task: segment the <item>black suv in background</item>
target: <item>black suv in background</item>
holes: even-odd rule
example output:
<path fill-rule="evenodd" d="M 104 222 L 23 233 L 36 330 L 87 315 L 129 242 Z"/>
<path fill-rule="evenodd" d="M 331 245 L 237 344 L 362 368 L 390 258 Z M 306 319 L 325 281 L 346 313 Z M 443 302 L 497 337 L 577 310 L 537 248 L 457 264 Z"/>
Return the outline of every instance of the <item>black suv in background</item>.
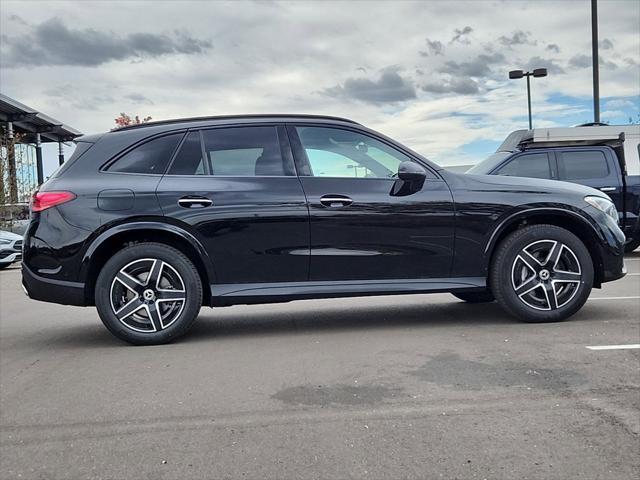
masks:
<path fill-rule="evenodd" d="M 260 115 L 166 121 L 128 127 L 104 134 L 80 138 L 74 155 L 33 197 L 31 222 L 24 239 L 23 284 L 32 299 L 75 305 L 95 305 L 104 324 L 115 336 L 135 344 L 165 343 L 185 333 L 196 318 L 201 305 L 217 306 L 370 295 L 448 292 L 468 302 L 497 301 L 510 313 L 528 322 L 561 321 L 582 308 L 592 288 L 623 276 L 623 234 L 617 224 L 617 212 L 608 198 L 597 190 L 569 183 L 522 178 L 467 175 L 448 172 L 395 141 L 349 120 L 322 116 Z"/>

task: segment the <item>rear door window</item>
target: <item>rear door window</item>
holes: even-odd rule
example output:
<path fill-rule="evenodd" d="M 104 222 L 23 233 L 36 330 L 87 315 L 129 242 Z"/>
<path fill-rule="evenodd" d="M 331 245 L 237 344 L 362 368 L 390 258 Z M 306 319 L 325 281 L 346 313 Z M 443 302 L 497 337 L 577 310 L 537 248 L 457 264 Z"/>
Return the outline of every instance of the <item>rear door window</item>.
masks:
<path fill-rule="evenodd" d="M 163 174 L 180 140 L 184 134 L 182 133 L 176 133 L 152 139 L 134 148 L 122 156 L 106 169 L 110 172 L 149 174 Z"/>
<path fill-rule="evenodd" d="M 173 175 L 204 175 L 208 173 L 206 163 L 204 160 L 200 132 L 196 131 L 189 133 L 180 147 L 180 149 L 173 162 L 169 170 L 168 174 Z"/>
<path fill-rule="evenodd" d="M 548 153 L 528 153 L 519 155 L 497 170 L 496 174 L 506 176 L 513 176 L 537 178 L 549 179 L 553 178 Z"/>
<path fill-rule="evenodd" d="M 216 176 L 285 176 L 296 175 L 292 162 L 283 158 L 281 151 L 277 128 L 273 126 L 248 126 L 240 127 L 220 128 L 202 131 L 204 143 L 204 148 L 209 174 Z"/>
<path fill-rule="evenodd" d="M 606 156 L 602 151 L 593 150 L 591 151 L 564 151 L 559 153 L 558 158 L 558 166 L 561 179 L 570 181 L 575 180 L 596 179 L 609 177 L 610 173 L 609 165 Z"/>

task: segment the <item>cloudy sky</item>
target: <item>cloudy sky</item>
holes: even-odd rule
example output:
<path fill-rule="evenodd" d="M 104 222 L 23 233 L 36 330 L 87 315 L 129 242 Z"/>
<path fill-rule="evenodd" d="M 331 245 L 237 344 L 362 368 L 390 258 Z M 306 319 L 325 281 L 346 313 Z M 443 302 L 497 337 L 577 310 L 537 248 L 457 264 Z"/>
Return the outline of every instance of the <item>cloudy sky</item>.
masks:
<path fill-rule="evenodd" d="M 2 1 L 0 13 L 1 92 L 42 111 L 86 133 L 109 130 L 119 111 L 161 119 L 185 116 L 276 112 L 317 113 L 346 116 L 394 137 L 441 164 L 470 164 L 487 156 L 511 130 L 527 126 L 525 80 L 507 80 L 509 69 L 547 67 L 550 76 L 532 81 L 534 126 L 569 126 L 593 120 L 591 93 L 590 0 L 558 1 L 511 1 L 330 2 L 112 1 Z M 640 121 L 640 1 L 599 1 L 602 119 L 615 124 Z"/>

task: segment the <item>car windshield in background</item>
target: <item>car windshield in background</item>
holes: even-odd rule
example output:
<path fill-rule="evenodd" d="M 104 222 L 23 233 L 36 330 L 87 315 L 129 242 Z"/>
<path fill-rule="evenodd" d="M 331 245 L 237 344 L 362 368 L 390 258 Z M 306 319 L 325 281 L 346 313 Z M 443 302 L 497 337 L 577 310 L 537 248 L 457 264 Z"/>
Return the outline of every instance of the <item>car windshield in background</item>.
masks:
<path fill-rule="evenodd" d="M 509 156 L 512 155 L 512 152 L 495 152 L 484 160 L 469 169 L 466 173 L 471 174 L 486 174 L 490 172 Z"/>

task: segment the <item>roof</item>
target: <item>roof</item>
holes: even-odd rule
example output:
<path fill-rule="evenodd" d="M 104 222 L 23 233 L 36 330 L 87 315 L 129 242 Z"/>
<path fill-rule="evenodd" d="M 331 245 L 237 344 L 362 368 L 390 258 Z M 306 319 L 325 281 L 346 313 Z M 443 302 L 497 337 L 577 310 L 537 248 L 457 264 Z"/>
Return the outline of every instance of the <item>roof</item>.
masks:
<path fill-rule="evenodd" d="M 134 129 L 174 124 L 185 123 L 207 122 L 209 121 L 222 122 L 230 120 L 241 120 L 245 119 L 256 120 L 267 120 L 275 119 L 280 121 L 284 119 L 325 120 L 358 124 L 358 123 L 352 120 L 340 117 L 323 115 L 299 114 L 247 114 L 243 115 L 211 116 L 182 118 L 148 122 L 139 124 L 130 125 L 112 130 L 116 132 Z"/>
<path fill-rule="evenodd" d="M 14 131 L 18 133 L 26 134 L 29 142 L 35 142 L 35 133 L 41 133 L 41 142 L 66 142 L 82 135 L 80 131 L 66 125 L 61 122 L 19 102 L 5 95 L 0 94 L 0 122 L 12 122 Z"/>

